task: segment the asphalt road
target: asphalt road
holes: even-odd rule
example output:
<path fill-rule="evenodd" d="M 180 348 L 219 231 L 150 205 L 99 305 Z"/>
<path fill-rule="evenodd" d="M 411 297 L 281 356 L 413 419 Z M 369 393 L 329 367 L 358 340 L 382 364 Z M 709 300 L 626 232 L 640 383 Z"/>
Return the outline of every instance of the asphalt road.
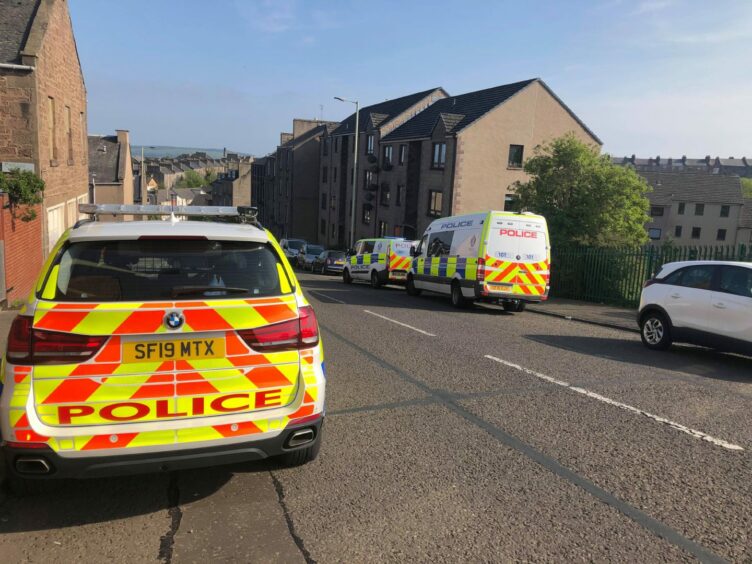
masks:
<path fill-rule="evenodd" d="M 0 553 L 4 562 L 27 561 L 299 562 L 581 560 L 614 561 L 752 561 L 752 360 L 689 347 L 675 347 L 665 354 L 644 350 L 636 334 L 531 313 L 507 314 L 492 306 L 456 311 L 441 297 L 411 298 L 399 289 L 374 290 L 365 285 L 344 286 L 338 279 L 302 275 L 301 281 L 318 315 L 325 348 L 328 383 L 324 444 L 318 460 L 302 468 L 282 469 L 268 463 L 120 479 L 65 483 L 53 493 L 22 499 L 9 496 L 0 507 Z"/>

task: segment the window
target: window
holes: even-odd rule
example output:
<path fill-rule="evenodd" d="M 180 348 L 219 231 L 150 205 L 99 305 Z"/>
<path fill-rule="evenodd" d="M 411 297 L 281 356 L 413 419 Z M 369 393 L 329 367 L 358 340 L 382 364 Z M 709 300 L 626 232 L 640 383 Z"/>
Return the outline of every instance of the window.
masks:
<path fill-rule="evenodd" d="M 718 229 L 717 231 L 717 235 L 716 240 L 720 241 L 724 241 L 726 240 L 727 230 L 725 229 Z"/>
<path fill-rule="evenodd" d="M 427 256 L 448 256 L 450 252 L 451 247 L 454 234 L 454 231 L 444 231 L 431 234 L 427 246 Z"/>
<path fill-rule="evenodd" d="M 339 149 L 339 137 L 334 137 L 334 152 L 335 154 L 338 153 Z"/>
<path fill-rule="evenodd" d="M 650 215 L 653 217 L 659 217 L 664 215 L 664 208 L 661 206 L 651 206 L 650 211 Z"/>
<path fill-rule="evenodd" d="M 67 160 L 69 165 L 73 165 L 73 138 L 71 118 L 71 110 L 69 106 L 65 106 L 65 123 L 66 131 L 67 153 L 68 153 Z"/>
<path fill-rule="evenodd" d="M 177 242 L 167 239 L 163 240 L 129 240 L 81 242 L 70 244 L 58 260 L 59 274 L 55 299 L 70 301 L 134 301 L 179 299 L 224 298 L 278 296 L 289 283 L 280 284 L 280 276 L 285 276 L 277 255 L 269 244 L 250 242 L 194 240 Z M 224 292 L 222 288 L 241 288 L 245 291 Z"/>
<path fill-rule="evenodd" d="M 509 151 L 508 168 L 522 168 L 523 157 L 524 147 L 521 145 L 509 145 Z"/>
<path fill-rule="evenodd" d="M 382 165 L 387 164 L 391 165 L 392 161 L 393 149 L 391 145 L 386 145 L 383 147 L 382 164 Z"/>
<path fill-rule="evenodd" d="M 695 216 L 703 216 L 704 214 L 704 204 L 697 203 L 699 204 L 695 204 Z"/>
<path fill-rule="evenodd" d="M 397 185 L 396 194 L 395 204 L 396 206 L 400 206 L 402 205 L 404 189 L 404 185 Z"/>
<path fill-rule="evenodd" d="M 680 215 L 684 215 L 685 211 L 685 203 L 679 203 L 678 206 L 678 214 Z"/>
<path fill-rule="evenodd" d="M 440 217 L 442 214 L 442 207 L 443 193 L 439 191 L 429 190 L 428 216 Z"/>
<path fill-rule="evenodd" d="M 722 205 L 720 209 L 720 217 L 727 218 L 729 217 L 730 213 L 730 206 L 728 205 Z"/>
<path fill-rule="evenodd" d="M 335 167 L 333 167 L 332 172 L 332 180 L 335 184 L 337 181 L 337 170 L 339 170 Z"/>
<path fill-rule="evenodd" d="M 366 154 L 371 155 L 374 153 L 374 135 L 372 134 L 368 134 L 366 140 Z"/>
<path fill-rule="evenodd" d="M 333 223 L 331 225 L 331 238 L 335 238 L 336 236 L 336 225 L 337 224 Z"/>
<path fill-rule="evenodd" d="M 446 153 L 446 143 L 433 143 L 432 156 L 432 161 L 431 168 L 436 169 L 442 169 L 445 167 Z"/>
<path fill-rule="evenodd" d="M 732 266 L 722 266 L 721 271 L 719 285 L 719 291 L 727 293 L 742 296 L 749 298 L 752 297 L 752 269 L 748 268 Z"/>
<path fill-rule="evenodd" d="M 362 219 L 363 223 L 368 224 L 370 224 L 371 218 L 371 205 L 369 204 L 363 204 L 362 211 Z"/>
<path fill-rule="evenodd" d="M 368 189 L 371 185 L 375 184 L 375 176 L 373 172 L 371 171 L 365 171 L 364 174 L 364 189 Z"/>
<path fill-rule="evenodd" d="M 675 227 L 675 231 L 674 233 L 676 238 L 681 238 L 682 234 L 682 226 L 678 225 L 676 226 Z"/>
<path fill-rule="evenodd" d="M 378 224 L 378 237 L 382 237 L 386 236 L 388 227 L 387 223 L 383 221 L 379 221 Z"/>
<path fill-rule="evenodd" d="M 322 182 L 324 182 L 324 183 L 328 181 L 328 167 L 326 166 L 325 165 L 322 169 Z"/>
<path fill-rule="evenodd" d="M 369 254 L 373 253 L 374 247 L 376 242 L 372 240 L 367 240 L 365 241 L 361 241 L 359 247 L 357 254 Z"/>
<path fill-rule="evenodd" d="M 400 165 L 404 165 L 406 160 L 407 145 L 405 144 L 400 144 L 399 148 L 398 163 Z"/>
<path fill-rule="evenodd" d="M 380 205 L 388 207 L 390 204 L 390 200 L 391 196 L 390 189 L 390 184 L 384 183 L 381 187 L 380 200 Z"/>
<path fill-rule="evenodd" d="M 699 266 L 684 268 L 678 285 L 685 287 L 699 289 L 710 290 L 712 286 L 712 281 L 715 268 L 712 266 L 703 265 Z"/>
<path fill-rule="evenodd" d="M 323 156 L 328 156 L 329 150 L 328 152 L 329 146 L 329 139 L 325 139 L 327 140 L 324 140 L 322 146 Z"/>
<path fill-rule="evenodd" d="M 320 231 L 322 235 L 326 235 L 326 221 L 323 219 L 321 219 L 320 222 Z"/>
<path fill-rule="evenodd" d="M 327 195 L 323 193 L 321 195 L 321 209 L 324 210 L 326 209 L 327 197 Z"/>
<path fill-rule="evenodd" d="M 701 235 L 701 228 L 699 227 L 694 227 L 692 228 L 691 237 L 693 239 L 699 239 Z"/>
<path fill-rule="evenodd" d="M 48 121 L 49 153 L 51 161 L 56 161 L 58 157 L 57 153 L 56 132 L 55 99 L 49 96 L 48 101 Z"/>
<path fill-rule="evenodd" d="M 659 240 L 661 237 L 662 230 L 658 228 L 650 228 L 648 233 L 651 240 Z"/>

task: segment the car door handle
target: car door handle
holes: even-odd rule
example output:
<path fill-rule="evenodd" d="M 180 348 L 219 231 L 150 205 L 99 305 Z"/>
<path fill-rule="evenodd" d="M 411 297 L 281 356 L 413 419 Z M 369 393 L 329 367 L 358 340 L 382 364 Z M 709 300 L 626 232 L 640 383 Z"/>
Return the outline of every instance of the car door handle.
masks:
<path fill-rule="evenodd" d="M 671 296 L 669 297 L 676 299 L 680 298 L 682 296 L 678 293 L 673 293 L 669 295 Z"/>
<path fill-rule="evenodd" d="M 726 304 L 722 302 L 716 302 L 712 304 L 714 305 L 713 306 L 718 309 L 726 309 Z"/>

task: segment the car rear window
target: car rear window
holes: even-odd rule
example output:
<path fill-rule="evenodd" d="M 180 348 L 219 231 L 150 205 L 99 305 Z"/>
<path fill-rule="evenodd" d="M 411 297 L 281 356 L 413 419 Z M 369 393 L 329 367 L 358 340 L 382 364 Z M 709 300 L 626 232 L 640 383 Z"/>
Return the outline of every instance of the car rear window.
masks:
<path fill-rule="evenodd" d="M 324 248 L 319 246 L 308 246 L 306 250 L 307 250 L 307 254 L 313 255 L 317 255 L 321 254 L 324 250 Z"/>
<path fill-rule="evenodd" d="M 287 245 L 288 248 L 296 250 L 300 250 L 305 244 L 305 241 L 301 240 L 288 240 Z"/>
<path fill-rule="evenodd" d="M 278 295 L 289 292 L 292 286 L 274 250 L 267 244 L 252 242 L 162 239 L 158 240 L 102 241 L 71 243 L 61 254 L 51 272 L 49 283 L 55 283 L 54 299 L 61 301 L 141 301 L 171 299 L 261 297 Z"/>

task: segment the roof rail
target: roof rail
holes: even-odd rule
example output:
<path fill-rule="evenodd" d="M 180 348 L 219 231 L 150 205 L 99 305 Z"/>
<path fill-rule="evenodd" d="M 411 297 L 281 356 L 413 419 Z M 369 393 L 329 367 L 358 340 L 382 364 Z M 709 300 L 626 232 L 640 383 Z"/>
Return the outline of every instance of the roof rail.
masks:
<path fill-rule="evenodd" d="M 173 221 L 177 221 L 177 216 L 190 217 L 205 217 L 228 218 L 235 217 L 239 218 L 241 223 L 246 223 L 262 227 L 257 219 L 258 211 L 257 207 L 245 206 L 184 206 L 121 204 L 79 204 L 79 212 L 96 217 L 103 215 L 166 216 L 170 216 Z"/>

